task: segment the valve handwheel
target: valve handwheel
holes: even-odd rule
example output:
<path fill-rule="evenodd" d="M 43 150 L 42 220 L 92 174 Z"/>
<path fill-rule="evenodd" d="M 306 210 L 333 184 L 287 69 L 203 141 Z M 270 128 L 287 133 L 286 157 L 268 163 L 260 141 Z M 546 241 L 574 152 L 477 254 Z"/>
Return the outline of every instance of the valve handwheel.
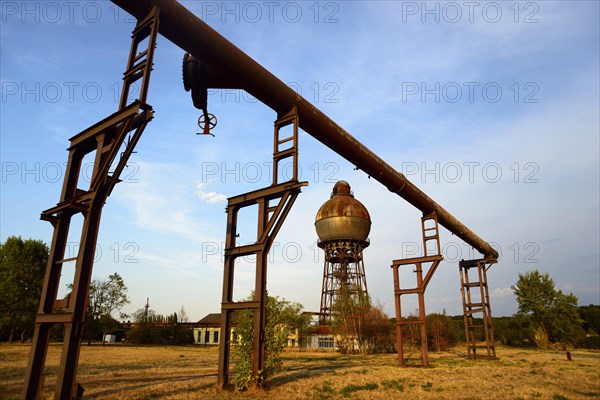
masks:
<path fill-rule="evenodd" d="M 217 119 L 215 115 L 213 114 L 208 113 L 207 115 L 203 114 L 199 117 L 198 122 L 198 124 L 199 128 L 203 130 L 203 132 L 209 131 L 216 127 L 217 123 Z"/>

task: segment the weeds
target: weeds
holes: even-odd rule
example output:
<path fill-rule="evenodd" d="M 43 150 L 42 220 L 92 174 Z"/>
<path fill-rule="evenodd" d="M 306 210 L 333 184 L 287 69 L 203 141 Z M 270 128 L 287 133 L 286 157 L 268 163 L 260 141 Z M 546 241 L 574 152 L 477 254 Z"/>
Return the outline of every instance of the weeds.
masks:
<path fill-rule="evenodd" d="M 348 385 L 343 388 L 340 390 L 340 394 L 344 397 L 348 397 L 354 392 L 364 390 L 370 391 L 375 390 L 380 386 L 376 383 L 368 383 L 364 385 Z"/>
<path fill-rule="evenodd" d="M 394 389 L 398 391 L 403 392 L 404 390 L 404 385 L 398 380 L 385 380 L 381 382 L 381 384 L 385 390 L 392 390 Z"/>
<path fill-rule="evenodd" d="M 330 382 L 324 382 L 321 387 L 316 387 L 318 388 L 313 389 L 315 393 L 315 398 L 321 400 L 327 400 L 332 398 L 335 393 L 335 389 L 332 387 Z"/>
<path fill-rule="evenodd" d="M 421 388 L 426 391 L 430 391 L 433 386 L 433 383 L 432 382 L 428 382 L 425 384 L 421 385 Z"/>

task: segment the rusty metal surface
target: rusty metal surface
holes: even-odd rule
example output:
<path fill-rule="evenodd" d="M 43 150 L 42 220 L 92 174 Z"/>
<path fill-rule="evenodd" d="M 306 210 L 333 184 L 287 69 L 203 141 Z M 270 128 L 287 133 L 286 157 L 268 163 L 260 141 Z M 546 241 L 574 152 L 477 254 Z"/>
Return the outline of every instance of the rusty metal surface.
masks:
<path fill-rule="evenodd" d="M 493 323 L 491 309 L 489 294 L 489 286 L 487 282 L 487 267 L 488 262 L 484 259 L 478 259 L 474 260 L 463 260 L 459 262 L 459 267 L 461 283 L 461 290 L 463 306 L 463 316 L 465 327 L 465 333 L 467 348 L 467 358 L 479 358 L 496 359 Z M 482 332 L 485 339 L 485 344 L 478 344 L 477 338 Z M 482 313 L 481 317 L 482 323 L 475 322 L 474 314 Z M 469 276 L 469 270 L 473 268 L 476 269 L 476 277 Z M 478 354 L 478 349 L 485 349 L 486 354 Z"/>
<path fill-rule="evenodd" d="M 315 222 L 315 226 L 318 236 L 321 241 L 343 240 L 350 240 L 365 241 L 369 235 L 371 224 L 370 216 L 365 206 L 354 197 L 350 189 L 350 185 L 345 181 L 338 181 L 335 185 L 330 199 L 321 206 L 316 215 Z"/>
<path fill-rule="evenodd" d="M 272 244 L 302 188 L 309 183 L 297 181 L 298 173 L 298 116 L 295 108 L 274 122 L 274 163 L 287 158 L 293 158 L 293 179 L 280 183 L 279 169 L 275 167 L 271 186 L 228 198 L 227 215 L 227 225 L 221 310 L 221 340 L 219 350 L 218 383 L 222 388 L 229 387 L 230 376 L 231 332 L 234 313 L 238 310 L 253 310 L 254 317 L 253 334 L 252 370 L 254 384 L 261 386 L 263 382 L 263 372 L 265 364 L 265 332 L 267 291 L 266 293 L 268 255 Z M 255 283 L 252 301 L 234 301 L 234 280 L 236 259 L 246 255 L 256 256 L 255 267 Z M 258 205 L 257 238 L 255 243 L 244 245 L 237 244 L 237 226 L 238 214 L 241 209 L 253 205 Z M 283 139 L 280 136 L 280 128 L 293 124 L 293 133 L 291 137 Z M 293 145 L 290 149 L 282 151 L 280 145 L 293 139 Z"/>
<path fill-rule="evenodd" d="M 397 194 L 424 213 L 436 212 L 440 224 L 472 246 L 489 259 L 498 259 L 498 253 L 491 245 L 479 237 L 387 163 L 380 158 L 309 102 L 230 42 L 175 0 L 111 0 L 115 4 L 139 19 L 144 17 L 152 5 L 157 5 L 161 11 L 160 33 L 167 39 L 204 62 L 211 68 L 228 77 L 236 77 L 242 81 L 239 86 L 281 115 L 293 107 L 297 107 L 300 118 L 300 127 L 308 133 L 381 183 L 391 191 Z"/>
<path fill-rule="evenodd" d="M 429 214 L 422 217 L 421 222 L 423 242 L 423 248 L 424 256 L 420 257 L 394 260 L 391 266 L 393 270 L 394 293 L 396 314 L 396 346 L 398 353 L 398 364 L 401 366 L 407 366 L 407 359 L 404 358 L 404 339 L 403 326 L 408 325 L 409 327 L 418 328 L 420 332 L 421 354 L 422 366 L 426 367 L 429 366 L 427 335 L 427 325 L 425 305 L 425 293 L 428 285 L 432 277 L 443 258 L 440 253 L 438 229 L 437 219 L 435 214 Z M 403 319 L 402 316 L 401 295 L 414 295 L 418 295 L 418 317 Z M 414 266 L 413 272 L 416 274 L 416 287 L 401 289 L 399 269 L 402 266 Z M 427 242 L 435 239 L 437 246 L 435 250 L 436 254 L 428 255 Z M 428 228 L 428 221 L 434 221 L 432 228 Z M 423 267 L 429 264 L 429 268 L 425 270 Z M 415 328 L 410 332 L 416 332 Z"/>
<path fill-rule="evenodd" d="M 153 117 L 152 108 L 145 102 L 152 64 L 152 58 L 158 32 L 158 9 L 153 8 L 146 18 L 139 21 L 132 35 L 132 45 L 124 78 L 123 90 L 119 110 L 70 139 L 69 156 L 60 201 L 58 205 L 42 212 L 41 219 L 48 221 L 54 226 L 54 232 L 39 307 L 35 322 L 35 329 L 22 395 L 24 399 L 36 399 L 40 397 L 44 379 L 44 371 L 50 330 L 54 324 L 64 324 L 64 335 L 61 360 L 57 370 L 55 390 L 55 399 L 81 399 L 85 390 L 76 380 L 81 341 L 98 234 L 103 206 L 114 187 L 120 181 L 119 177 L 146 126 Z M 69 230 L 72 217 L 80 212 L 83 216 L 83 224 L 77 257 L 65 258 Z M 64 264 L 75 260 L 75 269 L 70 296 L 66 299 L 57 299 L 58 289 Z M 85 190 L 78 187 L 84 155 L 95 152 L 93 173 L 89 188 Z M 132 82 L 143 80 L 139 98 L 128 105 L 126 99 Z M 146 37 L 148 48 L 142 55 L 137 55 L 138 46 Z M 60 305 L 65 306 L 65 310 L 56 310 Z M 110 171 L 114 161 L 117 165 Z"/>
<path fill-rule="evenodd" d="M 365 306 L 369 300 L 364 263 L 363 251 L 370 243 L 363 240 L 333 240 L 335 241 L 319 242 L 319 247 L 323 249 L 325 254 L 324 264 L 319 322 L 321 326 L 328 326 L 332 321 L 332 314 L 334 305 L 338 295 L 344 292 L 352 296 L 355 296 L 361 306 Z"/>

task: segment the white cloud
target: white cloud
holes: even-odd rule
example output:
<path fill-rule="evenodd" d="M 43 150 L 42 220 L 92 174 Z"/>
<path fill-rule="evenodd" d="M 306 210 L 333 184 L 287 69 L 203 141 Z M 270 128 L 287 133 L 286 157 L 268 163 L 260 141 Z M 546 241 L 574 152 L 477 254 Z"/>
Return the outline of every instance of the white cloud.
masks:
<path fill-rule="evenodd" d="M 211 191 L 206 190 L 208 183 L 202 182 L 198 182 L 196 186 L 196 193 L 197 197 L 206 202 L 210 204 L 220 203 L 226 200 L 227 196 L 223 194 L 217 192 Z"/>
<path fill-rule="evenodd" d="M 513 296 L 513 292 L 511 288 L 509 287 L 505 287 L 507 288 L 497 288 L 492 291 L 491 296 L 495 298 L 503 298 Z"/>

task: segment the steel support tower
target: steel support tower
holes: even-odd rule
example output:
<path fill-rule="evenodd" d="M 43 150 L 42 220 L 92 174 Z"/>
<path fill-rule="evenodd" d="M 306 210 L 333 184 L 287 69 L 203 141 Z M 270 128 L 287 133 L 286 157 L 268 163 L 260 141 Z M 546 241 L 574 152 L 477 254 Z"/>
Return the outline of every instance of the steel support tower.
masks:
<path fill-rule="evenodd" d="M 350 240 L 345 241 L 334 241 L 318 242 L 318 246 L 324 250 L 325 256 L 320 311 L 320 325 L 330 325 L 333 311 L 334 311 L 336 300 L 343 296 L 356 296 L 360 305 L 367 305 L 369 300 L 363 258 L 363 250 L 369 245 L 369 241 Z"/>

